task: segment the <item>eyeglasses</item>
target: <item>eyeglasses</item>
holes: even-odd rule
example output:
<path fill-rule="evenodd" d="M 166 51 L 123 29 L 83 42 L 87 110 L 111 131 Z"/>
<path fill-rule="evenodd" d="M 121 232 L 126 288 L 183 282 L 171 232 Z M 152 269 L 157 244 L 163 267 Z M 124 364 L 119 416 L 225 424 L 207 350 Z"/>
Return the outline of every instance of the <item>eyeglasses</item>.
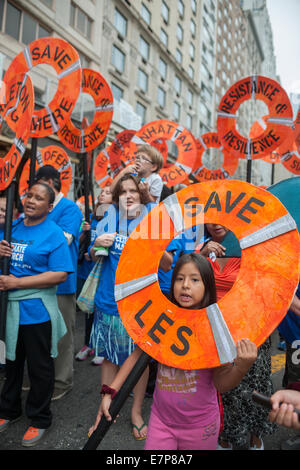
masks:
<path fill-rule="evenodd" d="M 147 163 L 153 164 L 153 162 L 142 155 L 137 155 L 135 159 L 137 162 L 142 161 L 149 162 Z"/>

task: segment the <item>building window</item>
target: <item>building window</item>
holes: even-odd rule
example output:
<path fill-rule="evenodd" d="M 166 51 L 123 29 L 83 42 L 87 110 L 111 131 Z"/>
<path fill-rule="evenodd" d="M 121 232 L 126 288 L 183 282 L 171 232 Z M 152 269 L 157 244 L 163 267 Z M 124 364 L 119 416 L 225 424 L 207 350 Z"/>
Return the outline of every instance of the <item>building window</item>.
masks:
<path fill-rule="evenodd" d="M 189 50 L 190 56 L 193 61 L 195 58 L 195 47 L 193 43 L 190 43 Z"/>
<path fill-rule="evenodd" d="M 176 33 L 178 41 L 180 42 L 178 43 L 182 43 L 183 41 L 183 29 L 180 24 L 177 24 L 177 33 Z"/>
<path fill-rule="evenodd" d="M 182 57 L 183 57 L 181 52 L 177 47 L 176 52 L 176 59 L 178 63 L 182 64 Z"/>
<path fill-rule="evenodd" d="M 111 83 L 111 88 L 113 95 L 113 97 L 115 101 L 119 101 L 123 98 L 124 92 L 121 88 L 113 83 Z"/>
<path fill-rule="evenodd" d="M 168 36 L 166 32 L 165 32 L 163 28 L 161 28 L 160 33 L 160 39 L 163 44 L 167 47 L 168 47 Z"/>
<path fill-rule="evenodd" d="M 175 74 L 174 83 L 174 87 L 177 94 L 180 95 L 182 88 L 182 80 L 176 75 Z"/>
<path fill-rule="evenodd" d="M 151 13 L 147 7 L 143 4 L 142 3 L 141 11 L 141 15 L 145 22 L 149 25 L 151 24 Z"/>
<path fill-rule="evenodd" d="M 178 0 L 178 11 L 181 18 L 185 17 L 184 16 L 184 5 L 183 0 Z"/>
<path fill-rule="evenodd" d="M 54 0 L 40 0 L 40 1 L 51 9 L 52 9 L 53 1 Z"/>
<path fill-rule="evenodd" d="M 174 102 L 173 108 L 173 112 L 174 118 L 176 122 L 179 122 L 180 118 L 180 105 L 176 102 Z"/>
<path fill-rule="evenodd" d="M 112 54 L 112 63 L 118 71 L 123 73 L 125 69 L 125 55 L 118 47 L 114 46 L 113 45 Z"/>
<path fill-rule="evenodd" d="M 164 0 L 162 1 L 161 14 L 166 24 L 167 23 L 169 22 L 169 8 L 165 1 Z"/>
<path fill-rule="evenodd" d="M 7 2 L 6 16 L 5 29 L 5 33 L 13 37 L 17 40 L 19 40 L 20 27 L 21 23 L 21 10 L 18 9 L 9 2 Z"/>
<path fill-rule="evenodd" d="M 192 128 L 192 116 L 189 114 L 187 114 L 186 121 L 186 126 L 188 130 L 191 130 Z"/>
<path fill-rule="evenodd" d="M 187 97 L 187 101 L 190 107 L 191 106 L 193 105 L 193 98 L 194 100 L 193 96 L 194 96 L 192 91 L 189 89 L 188 88 Z"/>
<path fill-rule="evenodd" d="M 161 57 L 159 60 L 159 72 L 161 77 L 165 80 L 167 75 L 167 64 Z"/>
<path fill-rule="evenodd" d="M 4 20 L 4 32 L 18 41 L 24 43 L 26 45 L 35 40 L 42 37 L 50 36 L 51 32 L 44 27 L 33 17 L 24 12 L 17 8 L 11 3 L 8 1 L 0 0 L 0 32 L 2 29 L 3 18 Z"/>
<path fill-rule="evenodd" d="M 138 85 L 140 89 L 144 92 L 147 92 L 148 88 L 148 76 L 143 70 L 139 68 L 138 71 Z"/>
<path fill-rule="evenodd" d="M 157 98 L 158 102 L 161 107 L 165 107 L 166 101 L 166 92 L 160 87 L 158 87 L 158 91 Z"/>
<path fill-rule="evenodd" d="M 191 0 L 191 7 L 194 14 L 195 14 L 197 9 L 197 5 L 196 0 Z"/>
<path fill-rule="evenodd" d="M 136 112 L 141 118 L 142 124 L 143 126 L 146 122 L 146 111 L 147 111 L 145 106 L 139 102 L 137 102 L 136 105 Z"/>
<path fill-rule="evenodd" d="M 72 3 L 71 4 L 71 8 L 70 23 L 73 28 L 77 30 L 85 37 L 89 39 L 91 39 L 92 24 L 92 20 L 76 5 Z"/>
<path fill-rule="evenodd" d="M 190 25 L 190 30 L 193 37 L 195 37 L 196 33 L 196 24 L 194 20 L 192 19 L 191 18 Z"/>
<path fill-rule="evenodd" d="M 149 59 L 150 51 L 150 46 L 148 42 L 141 36 L 140 35 L 139 42 L 139 50 L 142 56 L 145 60 L 147 60 Z"/>
<path fill-rule="evenodd" d="M 188 74 L 189 76 L 193 81 L 194 77 L 194 70 L 192 66 L 190 64 L 188 68 Z"/>
<path fill-rule="evenodd" d="M 114 18 L 114 25 L 117 30 L 122 36 L 126 37 L 127 33 L 127 20 L 125 16 L 121 13 L 120 13 L 118 9 L 115 9 Z"/>

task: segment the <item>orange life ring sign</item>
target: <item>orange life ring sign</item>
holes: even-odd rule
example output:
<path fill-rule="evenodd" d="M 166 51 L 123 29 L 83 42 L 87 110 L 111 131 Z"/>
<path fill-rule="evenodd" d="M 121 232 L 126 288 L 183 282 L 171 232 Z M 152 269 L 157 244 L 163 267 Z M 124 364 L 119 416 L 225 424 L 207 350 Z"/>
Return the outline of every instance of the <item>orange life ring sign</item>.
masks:
<path fill-rule="evenodd" d="M 249 137 L 252 138 L 262 135 L 267 126 L 267 120 L 269 116 L 264 116 L 256 121 L 252 125 L 249 133 Z M 280 149 L 282 148 L 277 148 L 276 150 L 267 155 L 262 158 L 262 160 L 272 164 L 281 163 L 281 154 Z M 287 137 L 283 145 L 284 147 L 286 144 L 286 142 L 291 143 L 294 141 L 293 129 L 288 127 L 287 132 Z"/>
<path fill-rule="evenodd" d="M 6 76 L 2 83 L 3 90 L 3 95 L 5 99 L 3 104 L 0 103 L 0 126 L 3 121 L 7 121 L 8 126 L 16 133 L 13 143 L 9 151 L 4 157 L 0 158 L 0 190 L 6 189 L 10 184 L 15 174 L 26 149 L 26 145 L 29 137 L 30 131 L 29 123 L 31 122 L 34 105 L 34 93 L 32 81 L 28 75 L 24 76 L 20 74 L 16 74 L 9 81 Z"/>
<path fill-rule="evenodd" d="M 193 170 L 192 174 L 198 181 L 202 181 L 224 179 L 228 178 L 234 174 L 238 166 L 239 160 L 231 155 L 228 151 L 224 150 L 217 133 L 213 132 L 208 133 L 204 134 L 198 139 L 196 139 L 199 143 L 197 160 L 196 161 L 196 169 Z M 210 148 L 216 148 L 223 152 L 224 160 L 222 167 L 217 169 L 209 169 L 203 165 L 202 158 L 205 151 Z"/>
<path fill-rule="evenodd" d="M 236 355 L 236 340 L 247 337 L 259 346 L 267 339 L 286 314 L 299 281 L 300 238 L 294 220 L 280 201 L 269 192 L 242 181 L 228 180 L 196 183 L 168 197 L 151 211 L 131 234 L 122 252 L 115 277 L 115 297 L 122 322 L 133 341 L 152 357 L 166 365 L 183 369 L 198 369 L 215 367 L 233 361 Z M 232 288 L 219 302 L 201 310 L 186 309 L 176 306 L 163 295 L 159 286 L 157 274 L 160 259 L 171 239 L 186 229 L 203 222 L 224 225 L 236 235 L 241 247 L 241 267 L 237 278 Z M 159 228 L 159 235 L 153 228 Z"/>
<path fill-rule="evenodd" d="M 98 185 L 102 188 L 112 183 L 112 181 L 119 172 L 123 167 L 121 161 L 123 160 L 122 157 L 136 131 L 132 130 L 125 130 L 115 136 L 116 137 L 109 147 L 100 152 L 97 156 L 94 163 L 94 176 Z"/>
<path fill-rule="evenodd" d="M 113 95 L 110 87 L 101 74 L 91 69 L 82 69 L 82 92 L 89 94 L 93 98 L 95 105 L 95 111 L 92 123 L 86 129 L 78 129 L 69 118 L 62 127 L 58 130 L 57 134 L 62 143 L 69 149 L 77 153 L 85 153 L 93 150 L 104 140 L 111 124 L 113 113 Z"/>
<path fill-rule="evenodd" d="M 130 142 L 130 154 L 133 155 L 136 153 L 138 145 L 146 144 L 153 145 L 154 142 L 160 139 L 173 141 L 178 148 L 178 154 L 176 162 L 170 166 L 161 169 L 159 173 L 165 185 L 171 187 L 182 182 L 186 179 L 187 175 L 191 173 L 197 157 L 197 148 L 195 140 L 191 133 L 180 125 L 174 122 L 165 120 L 157 120 L 144 125 L 135 135 Z"/>
<path fill-rule="evenodd" d="M 237 158 L 253 159 L 257 159 L 269 154 L 283 143 L 287 136 L 287 129 L 293 127 L 293 113 L 291 104 L 287 94 L 278 82 L 266 77 L 255 75 L 243 79 L 231 86 L 221 100 L 218 108 L 217 131 L 221 142 L 225 149 Z M 238 131 L 236 125 L 237 111 L 240 105 L 245 101 L 250 99 L 257 99 L 261 100 L 268 106 L 269 114 L 266 128 L 261 135 L 253 139 L 242 136 Z"/>
<path fill-rule="evenodd" d="M 81 66 L 79 56 L 77 52 L 73 46 L 63 39 L 51 37 L 44 37 L 36 40 L 32 42 L 21 52 L 17 55 L 11 63 L 5 75 L 9 82 L 15 74 L 19 73 L 24 76 L 34 67 L 41 64 L 47 64 L 53 67 L 57 73 L 58 83 L 58 87 L 54 97 L 46 107 L 40 110 L 34 110 L 31 122 L 30 137 L 45 137 L 57 132 L 62 125 L 70 115 L 75 105 L 80 92 L 81 82 Z"/>
<path fill-rule="evenodd" d="M 71 186 L 72 180 L 72 175 L 73 175 L 71 162 L 69 157 L 65 150 L 58 146 L 53 145 L 42 148 L 38 153 L 37 151 L 36 171 L 41 167 L 45 165 L 50 165 L 59 171 L 60 175 L 61 185 L 61 191 L 65 197 L 67 196 Z M 31 162 L 27 161 L 23 169 L 22 173 L 20 177 L 19 186 L 19 194 L 22 201 L 26 197 L 28 190 L 28 183 L 30 171 L 30 163 Z"/>

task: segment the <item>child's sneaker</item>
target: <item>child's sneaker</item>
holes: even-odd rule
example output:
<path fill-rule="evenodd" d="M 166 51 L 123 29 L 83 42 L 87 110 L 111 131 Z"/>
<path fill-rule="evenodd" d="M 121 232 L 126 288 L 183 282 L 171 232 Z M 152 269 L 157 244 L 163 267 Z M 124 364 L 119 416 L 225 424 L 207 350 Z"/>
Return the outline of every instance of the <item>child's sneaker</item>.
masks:
<path fill-rule="evenodd" d="M 91 363 L 92 365 L 97 366 L 102 364 L 104 360 L 104 357 L 99 356 L 95 356 L 92 360 Z"/>
<path fill-rule="evenodd" d="M 94 350 L 85 345 L 81 348 L 81 349 L 75 356 L 75 360 L 82 361 L 86 360 L 88 357 L 94 354 Z"/>

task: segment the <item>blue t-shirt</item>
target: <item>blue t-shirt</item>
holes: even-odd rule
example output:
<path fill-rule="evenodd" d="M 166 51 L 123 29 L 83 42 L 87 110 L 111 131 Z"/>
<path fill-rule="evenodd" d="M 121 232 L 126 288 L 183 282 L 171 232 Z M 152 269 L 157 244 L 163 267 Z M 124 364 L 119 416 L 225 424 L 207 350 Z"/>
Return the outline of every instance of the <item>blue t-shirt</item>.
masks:
<path fill-rule="evenodd" d="M 77 276 L 82 279 L 87 279 L 88 276 L 90 272 L 94 265 L 94 261 L 88 261 L 84 258 L 82 262 L 83 263 L 78 264 L 77 272 Z M 90 225 L 91 225 L 91 234 L 90 243 L 92 246 L 97 236 L 96 229 L 98 222 L 94 217 L 92 217 Z M 82 230 L 80 230 L 80 235 L 82 232 Z"/>
<path fill-rule="evenodd" d="M 20 219 L 12 228 L 12 233 L 11 242 L 13 246 L 13 251 L 10 266 L 10 273 L 17 277 L 37 275 L 47 271 L 64 271 L 70 273 L 73 271 L 73 267 L 67 243 L 64 235 L 61 229 L 47 217 L 42 223 L 36 225 L 28 226 L 24 225 L 24 219 Z M 50 320 L 49 315 L 43 303 L 40 299 L 30 299 L 19 302 L 20 308 L 20 324 L 27 324 L 40 323 Z"/>
<path fill-rule="evenodd" d="M 131 232 L 135 229 L 142 219 L 157 203 L 148 203 L 143 208 L 142 215 L 134 219 L 119 219 L 119 212 L 114 204 L 110 205 L 102 220 L 98 223 L 96 231 L 98 236 L 104 233 L 112 233 L 117 232 L 114 242 L 110 248 L 109 253 L 104 262 L 98 288 L 95 297 L 95 304 L 104 313 L 112 315 L 119 315 L 117 305 L 114 298 L 115 274 L 122 251 Z"/>
<path fill-rule="evenodd" d="M 286 315 L 280 324 L 279 323 L 278 329 L 281 334 L 286 340 L 289 344 L 291 344 L 296 340 L 300 340 L 300 317 L 294 313 L 290 310 L 289 309 Z M 296 293 L 296 297 L 300 298 L 300 282 L 297 289 Z"/>
<path fill-rule="evenodd" d="M 201 234 L 201 230 L 205 230 L 203 225 L 197 225 L 186 230 L 175 237 L 169 244 L 165 250 L 169 252 L 173 252 L 173 260 L 171 268 L 167 273 L 158 268 L 158 278 L 159 284 L 161 291 L 165 294 L 169 294 L 170 292 L 172 275 L 174 267 L 181 254 L 194 252 L 197 246 L 205 241 L 207 237 L 205 233 Z"/>
<path fill-rule="evenodd" d="M 69 249 L 73 266 L 72 273 L 68 275 L 67 280 L 58 286 L 57 294 L 72 294 L 76 293 L 77 275 L 77 266 L 79 246 L 79 233 L 82 220 L 82 214 L 78 206 L 72 201 L 64 197 L 62 198 L 48 215 L 47 218 L 53 221 L 65 232 L 72 234 L 74 238 L 72 242 L 69 246 Z"/>

